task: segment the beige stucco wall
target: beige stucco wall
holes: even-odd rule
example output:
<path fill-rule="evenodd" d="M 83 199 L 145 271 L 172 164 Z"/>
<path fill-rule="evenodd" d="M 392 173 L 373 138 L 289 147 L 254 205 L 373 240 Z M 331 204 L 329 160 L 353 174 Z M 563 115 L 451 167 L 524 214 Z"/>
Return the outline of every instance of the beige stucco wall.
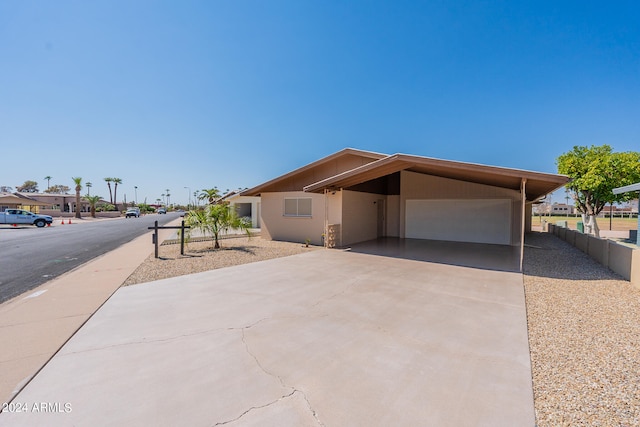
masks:
<path fill-rule="evenodd" d="M 385 200 L 387 196 L 383 195 L 343 190 L 342 207 L 342 245 L 347 245 L 377 238 L 377 202 L 379 200 Z"/>
<path fill-rule="evenodd" d="M 268 193 L 262 193 L 261 197 L 262 229 L 261 228 L 262 237 L 271 240 L 277 240 L 297 242 L 303 243 L 308 237 L 313 245 L 322 245 L 322 235 L 324 231 L 325 209 L 325 196 L 321 194 L 307 193 L 300 191 L 294 192 Z M 284 199 L 289 197 L 312 198 L 312 217 L 288 217 L 284 216 Z"/>
<path fill-rule="evenodd" d="M 406 171 L 401 171 L 401 181 L 399 223 L 400 237 L 405 238 L 405 208 L 407 199 L 512 199 L 511 220 L 511 244 L 516 245 L 520 243 L 521 228 L 521 192 L 502 188 L 427 175 Z"/>
<path fill-rule="evenodd" d="M 400 237 L 400 201 L 401 199 L 399 195 L 387 195 L 386 210 L 386 236 L 391 237 Z"/>

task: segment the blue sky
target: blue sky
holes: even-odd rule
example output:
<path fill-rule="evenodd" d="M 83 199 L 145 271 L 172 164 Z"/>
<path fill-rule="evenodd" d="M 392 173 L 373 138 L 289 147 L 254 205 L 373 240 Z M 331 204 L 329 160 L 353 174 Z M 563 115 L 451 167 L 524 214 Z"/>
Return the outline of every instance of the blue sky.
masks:
<path fill-rule="evenodd" d="M 26 180 L 37 180 L 46 189 L 45 175 L 53 176 L 51 183 L 72 186 L 71 177 L 79 176 L 93 183 L 92 192 L 109 198 L 104 177 L 120 177 L 123 181 L 117 192 L 132 201 L 136 185 L 138 200 L 152 202 L 169 188 L 174 202 L 186 203 L 189 192 L 216 186 L 222 190 L 253 186 L 348 146 L 391 154 L 395 152 L 556 173 L 555 158 L 575 145 L 610 144 L 617 151 L 640 151 L 640 2 L 542 1 L 529 2 L 403 1 L 65 1 L 0 1 L 0 185 L 19 186 Z"/>

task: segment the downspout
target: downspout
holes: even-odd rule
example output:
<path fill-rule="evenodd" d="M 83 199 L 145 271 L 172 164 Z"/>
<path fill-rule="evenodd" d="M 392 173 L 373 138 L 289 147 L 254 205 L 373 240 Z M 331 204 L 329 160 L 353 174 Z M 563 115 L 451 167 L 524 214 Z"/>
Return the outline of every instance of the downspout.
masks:
<path fill-rule="evenodd" d="M 521 206 L 521 232 L 520 241 L 521 239 L 520 246 L 520 271 L 522 274 L 523 270 L 524 248 L 525 230 L 526 208 L 526 185 L 527 179 L 522 177 L 521 184 L 521 199 L 522 197 Z"/>

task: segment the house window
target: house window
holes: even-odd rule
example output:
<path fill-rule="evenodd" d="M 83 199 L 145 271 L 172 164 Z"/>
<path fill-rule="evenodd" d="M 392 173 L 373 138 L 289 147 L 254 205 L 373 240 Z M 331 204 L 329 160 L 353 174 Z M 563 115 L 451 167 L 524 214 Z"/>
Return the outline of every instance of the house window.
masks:
<path fill-rule="evenodd" d="M 284 198 L 284 216 L 303 217 L 312 217 L 312 198 Z"/>

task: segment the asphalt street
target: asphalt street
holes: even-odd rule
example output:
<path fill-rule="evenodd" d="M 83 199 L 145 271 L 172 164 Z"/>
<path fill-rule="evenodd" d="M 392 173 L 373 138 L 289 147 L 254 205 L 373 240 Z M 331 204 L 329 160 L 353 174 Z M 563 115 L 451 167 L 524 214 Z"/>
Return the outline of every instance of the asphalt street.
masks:
<path fill-rule="evenodd" d="M 51 227 L 37 228 L 32 226 L 14 227 L 0 226 L 0 303 L 22 294 L 99 256 L 149 231 L 148 227 L 153 225 L 157 219 L 161 226 L 176 218 L 176 212 L 163 215 L 150 215 L 128 219 L 122 218 L 100 221 L 76 220 L 71 224 L 61 225 L 57 219 Z M 149 252 L 154 249 L 149 238 Z"/>

